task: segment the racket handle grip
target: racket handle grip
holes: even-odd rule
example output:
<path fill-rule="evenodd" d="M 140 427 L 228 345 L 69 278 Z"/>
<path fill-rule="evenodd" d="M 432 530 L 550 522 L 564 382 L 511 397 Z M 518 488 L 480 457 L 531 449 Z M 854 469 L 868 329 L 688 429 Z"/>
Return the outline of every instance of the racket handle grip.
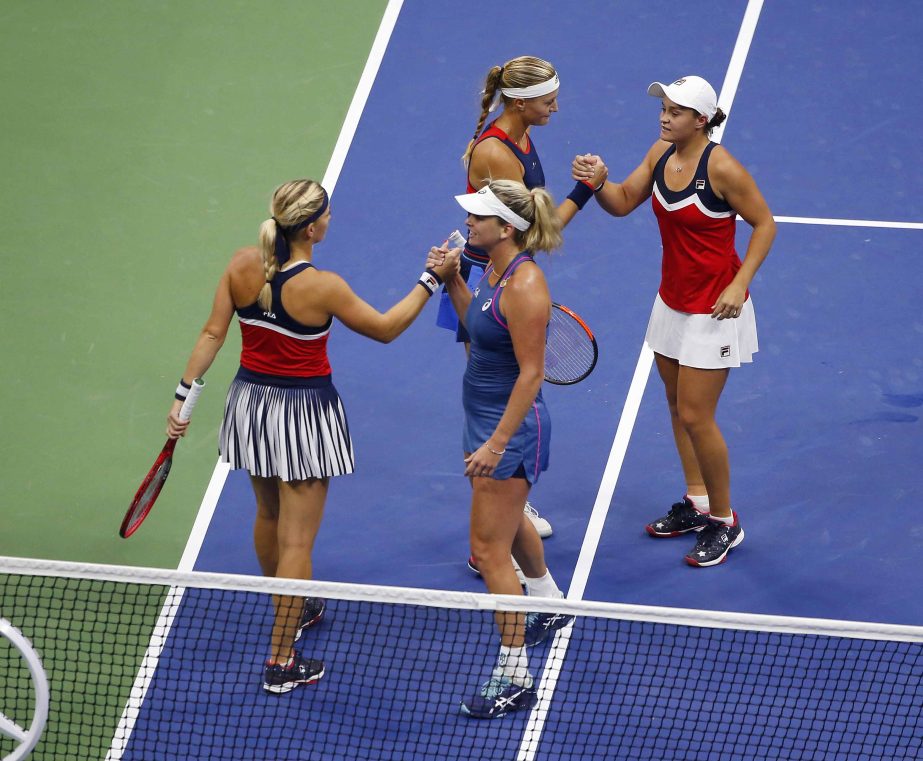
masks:
<path fill-rule="evenodd" d="M 449 235 L 447 240 L 450 248 L 465 247 L 467 242 L 466 238 L 462 235 L 460 231 L 456 229 Z"/>
<path fill-rule="evenodd" d="M 179 413 L 179 419 L 184 422 L 190 419 L 194 407 L 203 389 L 205 384 L 204 380 L 200 378 L 193 379 L 192 386 L 184 402 Z"/>

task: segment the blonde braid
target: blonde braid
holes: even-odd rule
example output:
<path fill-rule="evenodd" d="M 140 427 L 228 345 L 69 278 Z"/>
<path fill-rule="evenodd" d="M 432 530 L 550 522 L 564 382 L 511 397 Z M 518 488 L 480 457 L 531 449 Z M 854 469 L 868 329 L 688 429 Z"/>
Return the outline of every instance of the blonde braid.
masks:
<path fill-rule="evenodd" d="M 259 245 L 264 272 L 265 283 L 261 289 L 257 300 L 260 307 L 265 311 L 271 311 L 272 299 L 270 282 L 279 270 L 279 264 L 275 255 L 275 239 L 277 234 L 281 234 L 274 220 L 270 218 L 261 223 L 259 234 Z"/>
<path fill-rule="evenodd" d="M 503 72 L 503 68 L 498 66 L 493 66 L 487 75 L 481 105 L 482 110 L 472 139 L 470 140 L 462 157 L 463 166 L 467 167 L 475 145 L 485 123 L 496 95 L 497 91 L 500 86 Z"/>

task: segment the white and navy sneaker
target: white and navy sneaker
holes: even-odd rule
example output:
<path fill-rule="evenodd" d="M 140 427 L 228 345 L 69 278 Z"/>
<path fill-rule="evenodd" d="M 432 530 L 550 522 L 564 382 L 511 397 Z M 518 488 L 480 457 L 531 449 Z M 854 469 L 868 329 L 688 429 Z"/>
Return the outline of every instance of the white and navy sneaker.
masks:
<path fill-rule="evenodd" d="M 525 502 L 524 513 L 535 528 L 539 536 L 543 539 L 549 537 L 553 534 L 553 530 L 549 521 L 541 516 L 533 505 L 528 501 Z"/>
<path fill-rule="evenodd" d="M 525 647 L 533 647 L 545 641 L 554 632 L 567 626 L 576 619 L 573 615 L 550 613 L 527 613 L 525 623 Z"/>
<path fill-rule="evenodd" d="M 470 699 L 462 702 L 460 708 L 462 714 L 475 718 L 488 719 L 494 719 L 513 712 L 531 709 L 537 703 L 537 695 L 534 683 L 528 687 L 516 684 L 507 677 L 491 677 L 482 687 L 477 695 Z"/>
<path fill-rule="evenodd" d="M 268 692 L 276 694 L 286 693 L 301 685 L 309 684 L 318 681 L 324 674 L 324 664 L 319 660 L 303 658 L 299 653 L 294 653 L 291 662 L 288 666 L 277 664 L 267 664 L 264 669 L 263 689 Z"/>
<path fill-rule="evenodd" d="M 691 531 L 702 531 L 709 522 L 708 514 L 697 511 L 688 497 L 684 497 L 682 501 L 673 504 L 668 514 L 648 524 L 645 529 L 650 536 L 658 538 L 675 537 Z"/>
<path fill-rule="evenodd" d="M 325 614 L 326 608 L 325 600 L 321 598 L 307 597 L 304 600 L 304 606 L 300 624 L 295 637 L 296 643 L 300 638 L 303 631 L 321 622 Z"/>
<path fill-rule="evenodd" d="M 729 551 L 740 544 L 744 538 L 744 533 L 739 521 L 737 514 L 733 511 L 734 523 L 729 525 L 719 521 L 709 520 L 707 525 L 702 529 L 697 538 L 696 547 L 684 557 L 686 562 L 693 566 L 702 567 L 712 566 L 725 562 Z"/>

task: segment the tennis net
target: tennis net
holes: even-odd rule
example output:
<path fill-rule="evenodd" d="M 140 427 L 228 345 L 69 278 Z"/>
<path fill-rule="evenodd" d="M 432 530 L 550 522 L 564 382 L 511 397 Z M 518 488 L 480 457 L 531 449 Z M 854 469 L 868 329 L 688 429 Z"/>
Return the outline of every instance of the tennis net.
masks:
<path fill-rule="evenodd" d="M 411 589 L 258 578 L 0 557 L 0 612 L 27 636 L 41 656 L 52 688 L 48 723 L 33 759 L 213 759 L 572 759 L 810 761 L 919 758 L 923 728 L 923 628 Z M 576 616 L 575 622 L 529 653 L 530 668 L 537 678 L 539 702 L 533 710 L 494 721 L 475 720 L 459 713 L 460 701 L 473 695 L 490 674 L 498 648 L 494 611 L 547 611 Z M 323 679 L 280 696 L 264 692 L 261 684 L 273 615 L 272 594 L 318 596 L 327 599 L 326 619 L 303 635 L 297 649 L 325 662 Z M 0 640 L 0 712 L 25 726 L 34 699 L 17 651 Z M 0 734 L 0 757 L 11 751 L 16 742 Z"/>

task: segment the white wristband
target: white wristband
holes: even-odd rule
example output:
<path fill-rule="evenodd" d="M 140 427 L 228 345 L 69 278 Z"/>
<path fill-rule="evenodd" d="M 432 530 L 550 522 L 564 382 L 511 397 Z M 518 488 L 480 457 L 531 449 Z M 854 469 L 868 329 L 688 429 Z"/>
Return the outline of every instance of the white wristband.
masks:
<path fill-rule="evenodd" d="M 427 270 L 422 273 L 418 281 L 418 284 L 424 287 L 428 292 L 430 296 L 433 295 L 440 285 L 440 282 L 436 275 Z"/>
<path fill-rule="evenodd" d="M 175 397 L 177 400 L 184 401 L 187 397 L 192 386 L 187 386 L 181 378 L 175 392 Z"/>

